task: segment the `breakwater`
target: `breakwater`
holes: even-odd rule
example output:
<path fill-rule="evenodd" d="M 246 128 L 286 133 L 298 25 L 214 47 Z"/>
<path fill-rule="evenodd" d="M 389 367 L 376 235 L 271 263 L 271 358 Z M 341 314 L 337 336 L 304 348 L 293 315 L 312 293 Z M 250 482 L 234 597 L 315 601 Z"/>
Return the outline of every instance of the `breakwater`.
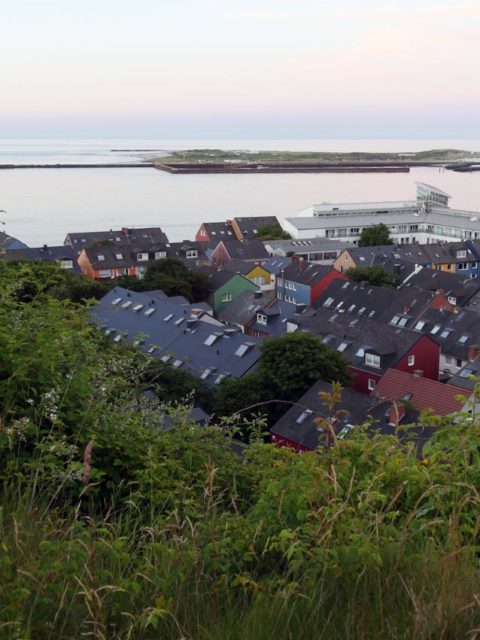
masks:
<path fill-rule="evenodd" d="M 407 165 L 402 165 L 390 163 L 354 163 L 350 164 L 344 163 L 226 163 L 154 163 L 155 168 L 174 174 L 237 173 L 354 173 L 408 173 L 411 168 Z"/>

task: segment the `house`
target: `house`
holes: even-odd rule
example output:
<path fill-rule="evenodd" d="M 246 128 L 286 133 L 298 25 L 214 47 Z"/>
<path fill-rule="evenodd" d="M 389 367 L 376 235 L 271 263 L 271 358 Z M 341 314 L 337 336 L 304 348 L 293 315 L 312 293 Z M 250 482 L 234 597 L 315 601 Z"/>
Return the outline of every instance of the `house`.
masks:
<path fill-rule="evenodd" d="M 301 240 L 274 240 L 264 241 L 264 245 L 268 252 L 273 256 L 286 257 L 295 256 L 311 262 L 333 266 L 335 261 L 345 248 L 345 246 L 356 246 L 339 240 L 332 240 L 324 238 L 308 238 Z"/>
<path fill-rule="evenodd" d="M 394 433 L 398 423 L 407 424 L 414 421 L 419 413 L 411 410 L 400 415 L 393 409 L 392 403 L 377 400 L 375 396 L 367 396 L 349 388 L 342 389 L 341 400 L 335 408 L 333 415 L 329 416 L 327 405 L 320 396 L 321 392 L 332 393 L 332 384 L 318 380 L 296 403 L 295 402 L 270 430 L 271 443 L 280 446 L 288 446 L 299 452 L 310 451 L 328 443 L 328 430 L 317 422 L 319 418 L 328 419 L 334 418 L 332 425 L 337 439 L 341 440 L 347 437 L 355 428 L 368 422 L 372 431 L 390 435 Z"/>
<path fill-rule="evenodd" d="M 435 297 L 433 293 L 412 288 L 403 288 L 398 290 L 350 281 L 333 280 L 316 301 L 314 307 L 318 309 L 326 309 L 340 316 L 344 315 L 352 318 L 366 318 L 373 319 L 380 323 L 402 328 L 413 328 L 421 315 L 434 304 Z M 446 300 L 442 296 L 441 301 L 447 304 Z"/>
<path fill-rule="evenodd" d="M 263 339 L 274 336 L 279 336 L 287 332 L 287 323 L 288 319 L 293 317 L 297 314 L 303 313 L 305 309 L 304 305 L 298 305 L 282 300 L 275 299 L 257 309 L 253 319 L 249 322 L 245 328 L 245 333 Z"/>
<path fill-rule="evenodd" d="M 255 239 L 260 229 L 265 226 L 275 225 L 280 226 L 280 224 L 276 216 L 254 216 L 252 217 L 234 217 L 231 222 L 232 229 L 239 240 L 248 240 Z"/>
<path fill-rule="evenodd" d="M 122 245 L 138 245 L 142 246 L 168 242 L 168 238 L 160 227 L 141 227 L 137 228 L 133 227 L 123 227 L 119 230 L 113 230 L 90 232 L 82 232 L 68 233 L 64 241 L 64 245 L 69 245 L 75 249 L 79 254 L 84 247 L 101 244 Z"/>
<path fill-rule="evenodd" d="M 438 381 L 440 357 L 440 346 L 431 336 L 399 327 L 380 323 L 353 312 L 341 314 L 334 310 L 320 309 L 315 311 L 311 309 L 303 314 L 287 319 L 287 331 L 308 331 L 318 336 L 323 343 L 342 354 L 349 364 L 349 369 L 353 377 L 352 385 L 355 390 L 367 394 L 373 391 L 387 370 L 392 368 L 408 372 L 421 371 L 423 376 Z"/>
<path fill-rule="evenodd" d="M 212 252 L 210 258 L 212 265 L 219 267 L 223 266 L 233 260 L 238 260 L 250 262 L 261 263 L 269 259 L 269 255 L 264 246 L 263 242 L 259 240 L 247 240 L 243 241 L 235 240 L 227 240 L 219 242 Z"/>
<path fill-rule="evenodd" d="M 26 244 L 15 238 L 3 232 L 0 232 L 0 254 L 7 250 L 11 250 L 22 249 L 28 248 Z"/>
<path fill-rule="evenodd" d="M 406 263 L 410 263 L 416 265 L 431 266 L 431 258 L 423 248 L 428 245 L 412 244 L 403 246 L 393 245 L 385 245 L 361 247 L 353 245 L 346 247 L 339 255 L 333 264 L 334 268 L 343 273 L 350 269 L 371 266 L 381 264 L 391 272 L 395 272 L 395 265 L 398 264 L 402 266 Z"/>
<path fill-rule="evenodd" d="M 465 392 L 461 388 L 428 379 L 420 375 L 393 369 L 389 369 L 378 383 L 372 395 L 380 400 L 388 400 L 401 405 L 408 402 L 415 407 L 418 411 L 429 410 L 435 415 L 446 416 L 462 410 L 466 402 L 457 397 Z"/>
<path fill-rule="evenodd" d="M 62 245 L 60 246 L 50 246 L 44 245 L 41 247 L 29 248 L 9 249 L 0 254 L 0 259 L 8 261 L 41 261 L 54 262 L 64 269 L 79 273 L 80 268 L 77 262 L 77 254 L 71 247 Z"/>
<path fill-rule="evenodd" d="M 425 245 L 424 250 L 426 254 L 430 256 L 431 268 L 450 273 L 455 273 L 461 276 L 469 278 L 476 278 L 480 273 L 479 263 L 480 261 L 480 246 L 474 242 L 467 240 L 466 241 L 441 243 Z"/>
<path fill-rule="evenodd" d="M 259 357 L 258 340 L 251 337 L 246 338 L 242 333 L 226 326 L 211 316 L 209 306 L 204 303 L 186 304 L 174 299 L 157 296 L 155 292 L 133 292 L 120 287 L 115 287 L 99 301 L 91 311 L 92 321 L 116 344 L 126 341 L 164 363 L 187 372 L 211 385 L 219 384 L 226 376 L 240 377 L 252 369 Z"/>
<path fill-rule="evenodd" d="M 223 239 L 235 239 L 236 237 L 231 226 L 231 219 L 224 222 L 220 222 L 202 223 L 195 236 L 195 241 L 202 242 L 216 243 Z"/>
<path fill-rule="evenodd" d="M 288 265 L 280 271 L 277 277 L 277 296 L 279 300 L 283 300 L 296 304 L 313 305 L 332 281 L 339 279 L 345 281 L 349 279 L 344 275 L 332 268 L 314 263 L 309 263 L 302 260 L 298 260 L 292 259 Z"/>
<path fill-rule="evenodd" d="M 233 259 L 225 264 L 222 268 L 233 273 L 239 273 L 254 283 L 263 291 L 275 291 L 275 276 L 270 269 L 266 268 L 265 264 L 251 262 L 243 260 Z"/>
<path fill-rule="evenodd" d="M 79 252 L 78 263 L 83 273 L 93 279 L 100 279 L 115 278 L 127 275 L 131 277 L 143 278 L 150 262 L 167 258 L 172 258 L 181 260 L 187 264 L 191 264 L 202 260 L 206 262 L 205 245 L 199 243 L 179 242 L 177 243 L 164 243 L 137 245 L 106 244 L 86 246 Z"/>
<path fill-rule="evenodd" d="M 254 322 L 257 316 L 257 312 L 270 304 L 274 298 L 273 293 L 259 291 L 245 290 L 227 305 L 221 312 L 218 317 L 221 321 L 227 324 L 238 328 L 245 333 L 250 323 Z"/>
<path fill-rule="evenodd" d="M 441 348 L 440 369 L 443 377 L 450 377 L 455 374 L 478 356 L 480 352 L 480 325 L 477 312 L 462 308 L 458 313 L 452 312 L 446 308 L 440 309 L 429 307 L 419 318 L 413 328 L 419 333 L 430 336 Z"/>
<path fill-rule="evenodd" d="M 458 389 L 462 389 L 461 393 L 469 392 L 473 392 L 478 383 L 476 378 L 480 378 L 480 356 L 477 357 L 467 363 L 460 369 L 456 373 L 456 374 L 447 381 L 447 385 L 452 385 Z"/>
<path fill-rule="evenodd" d="M 430 269 L 424 267 L 411 274 L 404 286 L 433 292 L 437 294 L 442 294 L 446 299 L 446 303 L 450 304 L 453 308 L 459 307 L 463 307 L 469 303 L 472 298 L 480 293 L 480 279 L 470 279 L 456 273 L 440 270 L 434 268 Z"/>
<path fill-rule="evenodd" d="M 236 239 L 241 241 L 255 238 L 259 228 L 263 226 L 275 224 L 279 225 L 278 219 L 274 216 L 258 216 L 254 217 L 246 217 L 234 218 L 221 222 L 214 222 L 202 223 L 196 234 L 195 239 L 201 242 L 211 242 L 223 240 Z"/>
<path fill-rule="evenodd" d="M 242 293 L 245 291 L 257 292 L 260 288 L 250 280 L 241 274 L 232 272 L 227 269 L 217 269 L 214 267 L 206 265 L 200 265 L 192 268 L 196 271 L 205 275 L 208 281 L 209 293 L 207 300 L 212 307 L 216 315 L 221 314 L 224 309 Z"/>

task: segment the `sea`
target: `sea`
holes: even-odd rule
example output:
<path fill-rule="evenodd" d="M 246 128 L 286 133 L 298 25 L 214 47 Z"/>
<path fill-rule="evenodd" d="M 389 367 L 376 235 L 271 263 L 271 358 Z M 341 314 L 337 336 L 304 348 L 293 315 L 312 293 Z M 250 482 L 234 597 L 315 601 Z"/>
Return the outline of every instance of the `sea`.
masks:
<path fill-rule="evenodd" d="M 299 211 L 314 203 L 335 202 L 358 202 L 415 199 L 415 182 L 420 181 L 437 186 L 451 195 L 451 206 L 480 212 L 480 173 L 458 173 L 437 168 L 416 168 L 407 173 L 331 174 L 213 174 L 173 175 L 150 168 L 137 168 L 16 169 L 0 170 L 0 220 L 6 224 L 1 228 L 31 246 L 62 244 L 67 233 L 133 226 L 161 226 L 173 242 L 192 239 L 203 221 L 221 221 L 236 216 L 276 215 L 280 220 L 298 215 Z M 135 140 L 127 139 L 105 140 L 26 140 L 2 139 L 0 143 L 0 164 L 95 164 L 135 162 L 165 151 L 195 149 L 321 151 L 400 152 L 453 148 L 480 152 L 480 140 L 415 139 L 365 140 Z"/>

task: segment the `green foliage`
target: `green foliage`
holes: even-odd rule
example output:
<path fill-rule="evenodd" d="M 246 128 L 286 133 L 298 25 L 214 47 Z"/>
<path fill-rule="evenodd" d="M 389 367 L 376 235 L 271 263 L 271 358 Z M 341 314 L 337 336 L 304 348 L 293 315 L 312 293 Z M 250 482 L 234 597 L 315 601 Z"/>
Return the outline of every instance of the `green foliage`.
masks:
<path fill-rule="evenodd" d="M 345 275 L 356 282 L 368 282 L 370 285 L 389 288 L 394 288 L 396 284 L 394 276 L 390 273 L 381 265 L 372 265 L 370 266 L 352 268 L 346 271 Z"/>
<path fill-rule="evenodd" d="M 255 236 L 257 239 L 264 240 L 280 240 L 291 239 L 291 236 L 288 232 L 284 231 L 280 224 L 273 224 L 264 225 L 259 227 Z"/>
<path fill-rule="evenodd" d="M 376 246 L 389 245 L 393 244 L 388 227 L 382 223 L 365 228 L 364 228 L 361 234 L 358 244 L 360 246 Z"/>
<path fill-rule="evenodd" d="M 17 279 L 21 286 L 16 286 L 16 298 L 21 301 L 29 301 L 40 295 L 48 294 L 59 300 L 67 300 L 78 303 L 91 299 L 100 299 L 112 288 L 109 283 L 94 281 L 81 274 L 64 269 L 55 263 L 44 261 L 12 261 L 8 262 L 0 261 L 0 281 Z"/>
<path fill-rule="evenodd" d="M 351 379 L 347 369 L 347 362 L 341 354 L 331 349 L 312 334 L 301 332 L 268 339 L 261 347 L 261 355 L 254 373 L 248 374 L 240 379 L 224 379 L 221 383 L 215 401 L 215 412 L 219 415 L 225 416 L 260 403 L 269 403 L 259 407 L 255 407 L 245 415 L 260 411 L 268 416 L 268 424 L 272 425 L 289 407 L 284 404 L 294 402 L 318 380 L 336 381 L 346 385 Z M 280 400 L 273 404 L 271 400 Z"/>
<path fill-rule="evenodd" d="M 475 414 L 423 419 L 431 426 L 444 425 L 419 460 L 413 447 L 360 428 L 334 447 L 300 455 L 256 441 L 237 456 L 233 440 L 234 431 L 221 424 L 199 428 L 189 422 L 186 409 L 142 397 L 144 386 L 162 382 L 163 370 L 156 371 L 148 358 L 132 349 L 116 348 L 84 321 L 85 309 L 41 293 L 25 303 L 19 296 L 31 274 L 19 270 L 15 278 L 0 276 L 0 636 L 6 640 L 74 638 L 123 639 L 194 638 L 199 640 L 295 638 L 419 640 L 473 638 L 478 635 L 480 564 L 478 549 L 480 498 L 480 422 Z M 339 360 L 300 333 L 280 345 L 265 345 L 257 375 L 300 391 L 290 372 L 280 366 L 282 354 L 307 377 L 321 369 L 332 380 L 345 374 Z M 165 412 L 176 428 L 162 430 Z M 252 388 L 243 387 L 245 402 Z"/>
<path fill-rule="evenodd" d="M 190 270 L 181 260 L 170 258 L 166 258 L 153 262 L 148 265 L 146 273 L 143 279 L 139 279 L 128 277 L 124 277 L 117 280 L 115 284 L 137 291 L 146 291 L 160 289 L 168 296 L 182 295 L 191 302 L 196 302 L 205 300 L 209 293 L 208 278 L 202 273 Z"/>

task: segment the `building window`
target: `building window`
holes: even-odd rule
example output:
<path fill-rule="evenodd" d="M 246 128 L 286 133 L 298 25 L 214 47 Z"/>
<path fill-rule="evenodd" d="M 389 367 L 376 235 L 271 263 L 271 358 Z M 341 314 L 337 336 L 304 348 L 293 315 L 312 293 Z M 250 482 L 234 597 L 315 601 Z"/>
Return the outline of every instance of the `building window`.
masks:
<path fill-rule="evenodd" d="M 232 299 L 232 294 L 229 292 L 225 293 L 222 293 L 221 296 L 221 301 L 222 303 L 226 302 L 230 302 Z"/>
<path fill-rule="evenodd" d="M 458 263 L 457 267 L 459 271 L 460 270 L 468 270 L 468 263 Z"/>
<path fill-rule="evenodd" d="M 73 269 L 73 261 L 71 260 L 61 260 L 60 259 L 59 264 L 62 269 Z"/>
<path fill-rule="evenodd" d="M 464 250 L 458 250 L 456 256 L 458 258 L 465 258 L 466 256 L 466 251 Z"/>
<path fill-rule="evenodd" d="M 408 358 L 408 366 L 414 366 L 415 362 L 415 355 L 409 355 Z"/>
<path fill-rule="evenodd" d="M 366 365 L 379 368 L 380 366 L 380 356 L 373 354 L 369 353 L 365 353 L 365 363 Z"/>
<path fill-rule="evenodd" d="M 186 253 L 186 258 L 197 258 L 198 256 L 198 250 L 196 249 L 192 250 L 187 250 Z"/>
<path fill-rule="evenodd" d="M 166 258 L 166 252 L 162 251 L 158 251 L 160 252 L 155 252 L 155 260 L 157 260 Z"/>
<path fill-rule="evenodd" d="M 267 325 L 267 316 L 263 314 L 259 313 L 257 313 L 257 321 L 258 323 L 263 325 Z"/>
<path fill-rule="evenodd" d="M 103 254 L 99 254 L 98 256 L 97 254 L 97 260 L 100 261 L 105 261 L 105 256 Z"/>
<path fill-rule="evenodd" d="M 258 277 L 254 277 L 252 280 L 257 286 L 261 286 L 265 285 L 266 280 L 264 276 L 256 276 Z"/>
<path fill-rule="evenodd" d="M 119 260 L 123 260 L 123 254 L 121 253 L 116 253 L 115 256 L 116 259 Z"/>
<path fill-rule="evenodd" d="M 376 381 L 373 379 L 368 379 L 368 390 L 372 391 L 375 389 L 376 385 Z"/>
<path fill-rule="evenodd" d="M 111 277 L 111 273 L 110 269 L 105 269 L 107 270 L 100 270 L 99 273 L 99 278 L 109 278 Z"/>
<path fill-rule="evenodd" d="M 138 253 L 137 256 L 137 260 L 140 261 L 148 261 L 148 253 Z"/>

